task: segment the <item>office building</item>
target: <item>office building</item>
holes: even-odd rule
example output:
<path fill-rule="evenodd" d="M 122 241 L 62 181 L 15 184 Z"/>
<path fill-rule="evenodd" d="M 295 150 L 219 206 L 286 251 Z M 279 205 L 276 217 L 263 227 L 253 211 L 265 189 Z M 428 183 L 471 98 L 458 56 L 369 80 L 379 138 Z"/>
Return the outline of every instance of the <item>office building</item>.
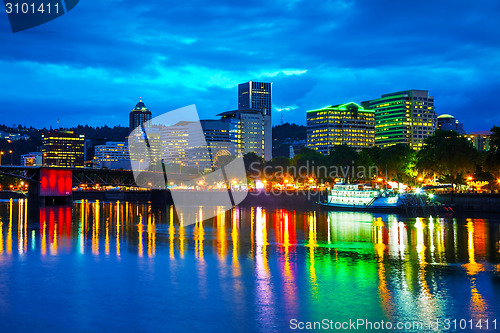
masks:
<path fill-rule="evenodd" d="M 457 120 L 452 115 L 446 114 L 444 114 L 437 117 L 437 129 L 442 130 L 451 130 L 455 131 L 459 134 L 461 135 L 465 135 L 466 133 L 463 127 L 463 124 L 461 123 Z"/>
<path fill-rule="evenodd" d="M 307 111 L 307 146 L 323 154 L 329 154 L 330 150 L 339 145 L 347 145 L 357 150 L 373 146 L 375 139 L 375 114 L 373 110 L 366 109 L 354 102 L 343 104 L 330 106 L 320 109 Z"/>
<path fill-rule="evenodd" d="M 129 128 L 131 132 L 136 128 L 140 126 L 144 123 L 152 119 L 152 114 L 150 111 L 141 100 L 136 104 L 136 105 L 134 109 L 129 113 Z"/>
<path fill-rule="evenodd" d="M 489 151 L 490 149 L 490 137 L 492 133 L 489 131 L 481 131 L 479 132 L 475 132 L 468 134 L 464 134 L 463 136 L 467 138 L 473 145 L 478 151 Z"/>
<path fill-rule="evenodd" d="M 260 110 L 263 115 L 263 126 L 264 145 L 263 149 L 264 151 L 263 158 L 269 161 L 272 157 L 272 129 L 271 122 L 272 100 L 272 83 L 258 82 L 250 81 L 238 85 L 238 110 Z"/>
<path fill-rule="evenodd" d="M 27 154 L 21 155 L 21 165 L 24 166 L 42 166 L 43 164 L 43 153 L 41 152 L 30 152 Z"/>
<path fill-rule="evenodd" d="M 84 135 L 80 135 L 67 131 L 54 131 L 42 135 L 43 146 L 42 150 L 43 156 L 43 165 L 47 166 L 70 167 L 84 167 L 84 143 L 85 139 Z"/>
<path fill-rule="evenodd" d="M 130 170 L 131 166 L 128 147 L 125 142 L 107 142 L 103 145 L 96 145 L 94 155 L 94 167 L 98 168 L 117 169 L 121 169 Z"/>
<path fill-rule="evenodd" d="M 434 98 L 428 94 L 427 90 L 407 90 L 383 95 L 380 98 L 363 102 L 361 106 L 375 111 L 375 145 L 383 148 L 398 144 L 406 144 L 415 149 L 421 149 L 424 139 L 434 134 L 436 127 L 436 114 L 434 104 Z"/>
<path fill-rule="evenodd" d="M 264 114 L 261 110 L 251 109 L 240 109 L 226 112 L 217 115 L 221 117 L 221 122 L 228 123 L 231 142 L 240 153 L 242 156 L 252 151 L 266 160 L 271 157 L 271 137 L 267 135 L 271 132 L 270 120 L 270 116 Z"/>

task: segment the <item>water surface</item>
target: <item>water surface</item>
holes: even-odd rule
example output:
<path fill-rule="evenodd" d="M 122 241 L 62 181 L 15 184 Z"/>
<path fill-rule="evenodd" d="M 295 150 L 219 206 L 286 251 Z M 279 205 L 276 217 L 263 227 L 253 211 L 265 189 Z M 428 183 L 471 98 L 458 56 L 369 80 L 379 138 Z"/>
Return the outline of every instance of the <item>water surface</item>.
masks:
<path fill-rule="evenodd" d="M 485 219 L 461 217 L 410 218 L 394 215 L 351 212 L 305 211 L 256 207 L 236 208 L 213 219 L 184 226 L 171 207 L 156 209 L 147 204 L 126 203 L 78 202 L 66 207 L 30 207 L 26 200 L 0 202 L 0 332 L 46 331 L 81 332 L 121 331 L 126 332 L 291 332 L 291 322 L 320 322 L 325 319 L 341 323 L 360 319 L 371 322 L 422 322 L 425 328 L 393 331 L 434 331 L 428 325 L 437 321 L 441 332 L 446 320 L 471 320 L 475 326 L 489 320 L 490 332 L 500 312 L 500 226 L 495 216 Z M 357 331 L 375 331 L 363 326 Z M 197 219 L 204 219 L 201 208 Z"/>

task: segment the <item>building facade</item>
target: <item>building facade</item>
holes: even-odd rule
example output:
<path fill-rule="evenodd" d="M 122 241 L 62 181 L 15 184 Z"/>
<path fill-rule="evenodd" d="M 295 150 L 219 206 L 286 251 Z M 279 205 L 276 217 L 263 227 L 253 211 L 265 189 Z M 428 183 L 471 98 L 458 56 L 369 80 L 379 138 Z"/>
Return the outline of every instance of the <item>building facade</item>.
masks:
<path fill-rule="evenodd" d="M 41 152 L 30 152 L 27 154 L 21 155 L 21 165 L 24 166 L 42 166 L 43 164 L 43 153 Z"/>
<path fill-rule="evenodd" d="M 329 154 L 330 150 L 336 146 L 345 144 L 357 150 L 373 146 L 375 139 L 375 111 L 367 109 L 353 102 L 344 104 L 331 106 L 316 110 L 307 111 L 307 146 L 323 154 Z"/>
<path fill-rule="evenodd" d="M 406 144 L 415 149 L 421 149 L 424 139 L 434 134 L 436 127 L 437 116 L 435 111 L 434 102 L 434 98 L 425 90 L 408 90 L 381 95 L 381 98 L 362 102 L 362 106 L 375 111 L 375 145 L 381 147 L 386 147 L 398 144 Z"/>
<path fill-rule="evenodd" d="M 129 152 L 127 144 L 124 142 L 107 142 L 103 145 L 96 145 L 94 155 L 94 167 L 100 168 L 115 169 L 121 169 L 130 170 L 131 168 Z"/>
<path fill-rule="evenodd" d="M 63 132 L 58 132 L 54 131 L 42 135 L 43 147 L 42 146 L 43 160 L 43 165 L 47 166 L 70 167 L 84 167 L 84 143 L 85 139 L 84 135 L 79 135 L 69 131 Z"/>
<path fill-rule="evenodd" d="M 270 116 L 264 114 L 261 110 L 253 109 L 239 109 L 237 110 L 229 111 L 219 114 L 221 118 L 220 121 L 228 124 L 229 133 L 231 141 L 237 151 L 242 155 L 252 152 L 267 160 L 271 158 L 271 154 L 270 152 L 272 143 L 269 134 L 271 132 L 270 123 Z"/>
<path fill-rule="evenodd" d="M 451 115 L 447 114 L 444 114 L 437 117 L 437 129 L 442 130 L 451 130 L 455 131 L 459 134 L 461 135 L 465 135 L 466 133 L 462 124 Z"/>
<path fill-rule="evenodd" d="M 478 151 L 489 151 L 490 149 L 490 137 L 492 133 L 489 131 L 482 131 L 480 132 L 474 132 L 470 134 L 464 134 L 463 136 L 467 138 L 473 145 Z"/>
<path fill-rule="evenodd" d="M 144 123 L 152 119 L 152 114 L 150 110 L 144 104 L 141 99 L 136 105 L 134 109 L 129 113 L 129 128 L 131 132 L 135 129 L 140 126 Z"/>
<path fill-rule="evenodd" d="M 262 127 L 264 132 L 263 135 L 264 139 L 263 148 L 264 153 L 262 155 L 265 160 L 270 160 L 272 157 L 272 126 L 271 122 L 272 100 L 272 83 L 250 81 L 238 85 L 238 110 L 258 110 L 262 112 L 263 116 L 263 122 Z"/>

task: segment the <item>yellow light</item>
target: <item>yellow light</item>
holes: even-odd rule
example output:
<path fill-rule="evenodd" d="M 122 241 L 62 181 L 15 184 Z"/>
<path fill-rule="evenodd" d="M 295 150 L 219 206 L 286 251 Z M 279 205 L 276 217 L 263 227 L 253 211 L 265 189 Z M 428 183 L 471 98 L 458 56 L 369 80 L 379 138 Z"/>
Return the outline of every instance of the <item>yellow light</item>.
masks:
<path fill-rule="evenodd" d="M 423 178 L 421 177 L 417 179 L 419 180 L 418 181 L 422 182 L 423 180 Z"/>
<path fill-rule="evenodd" d="M 473 179 L 473 177 L 472 176 L 468 176 L 467 180 L 470 181 L 474 180 Z"/>
<path fill-rule="evenodd" d="M 378 178 L 377 181 L 378 182 L 380 182 L 384 180 L 382 178 Z"/>
<path fill-rule="evenodd" d="M 263 180 L 262 183 L 265 184 L 268 182 L 265 180 Z M 500 178 L 499 181 L 500 183 Z"/>
<path fill-rule="evenodd" d="M 309 180 L 310 183 L 313 183 L 314 181 L 313 177 L 312 179 L 311 177 Z"/>

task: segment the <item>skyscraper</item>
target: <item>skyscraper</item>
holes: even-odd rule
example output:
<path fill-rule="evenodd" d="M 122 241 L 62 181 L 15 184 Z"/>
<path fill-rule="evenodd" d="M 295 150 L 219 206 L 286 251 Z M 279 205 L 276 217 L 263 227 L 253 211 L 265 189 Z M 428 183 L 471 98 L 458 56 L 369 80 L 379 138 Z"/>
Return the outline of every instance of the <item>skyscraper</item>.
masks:
<path fill-rule="evenodd" d="M 253 109 L 260 110 L 266 115 L 271 116 L 272 98 L 272 83 L 256 82 L 250 81 L 238 85 L 238 109 Z"/>
<path fill-rule="evenodd" d="M 422 148 L 424 139 L 434 134 L 436 127 L 436 119 L 437 117 L 434 106 L 434 98 L 429 95 L 428 91 L 424 90 L 414 90 L 409 90 L 391 93 L 382 95 L 381 98 L 362 102 L 362 106 L 366 108 L 375 110 L 375 146 L 386 147 L 398 144 L 406 144 L 414 149 L 418 149 Z"/>
<path fill-rule="evenodd" d="M 272 157 L 272 128 L 271 121 L 272 99 L 272 83 L 258 82 L 249 81 L 238 85 L 238 110 L 259 110 L 263 115 L 262 121 L 263 137 L 263 158 L 269 161 Z"/>
<path fill-rule="evenodd" d="M 84 135 L 79 135 L 69 131 L 59 132 L 54 131 L 42 135 L 43 145 L 42 151 L 43 155 L 43 164 L 46 166 L 73 167 L 84 167 L 84 143 L 85 139 Z"/>
<path fill-rule="evenodd" d="M 353 102 L 344 104 L 331 106 L 316 110 L 307 111 L 307 146 L 324 154 L 328 154 L 331 149 L 338 145 L 344 144 L 356 149 L 360 149 L 374 146 L 374 126 L 375 116 L 373 110 L 366 109 Z"/>
<path fill-rule="evenodd" d="M 134 109 L 129 113 L 129 128 L 131 132 L 137 127 L 142 125 L 143 123 L 148 121 L 152 119 L 152 114 L 150 111 L 141 100 L 136 104 L 136 105 Z"/>

